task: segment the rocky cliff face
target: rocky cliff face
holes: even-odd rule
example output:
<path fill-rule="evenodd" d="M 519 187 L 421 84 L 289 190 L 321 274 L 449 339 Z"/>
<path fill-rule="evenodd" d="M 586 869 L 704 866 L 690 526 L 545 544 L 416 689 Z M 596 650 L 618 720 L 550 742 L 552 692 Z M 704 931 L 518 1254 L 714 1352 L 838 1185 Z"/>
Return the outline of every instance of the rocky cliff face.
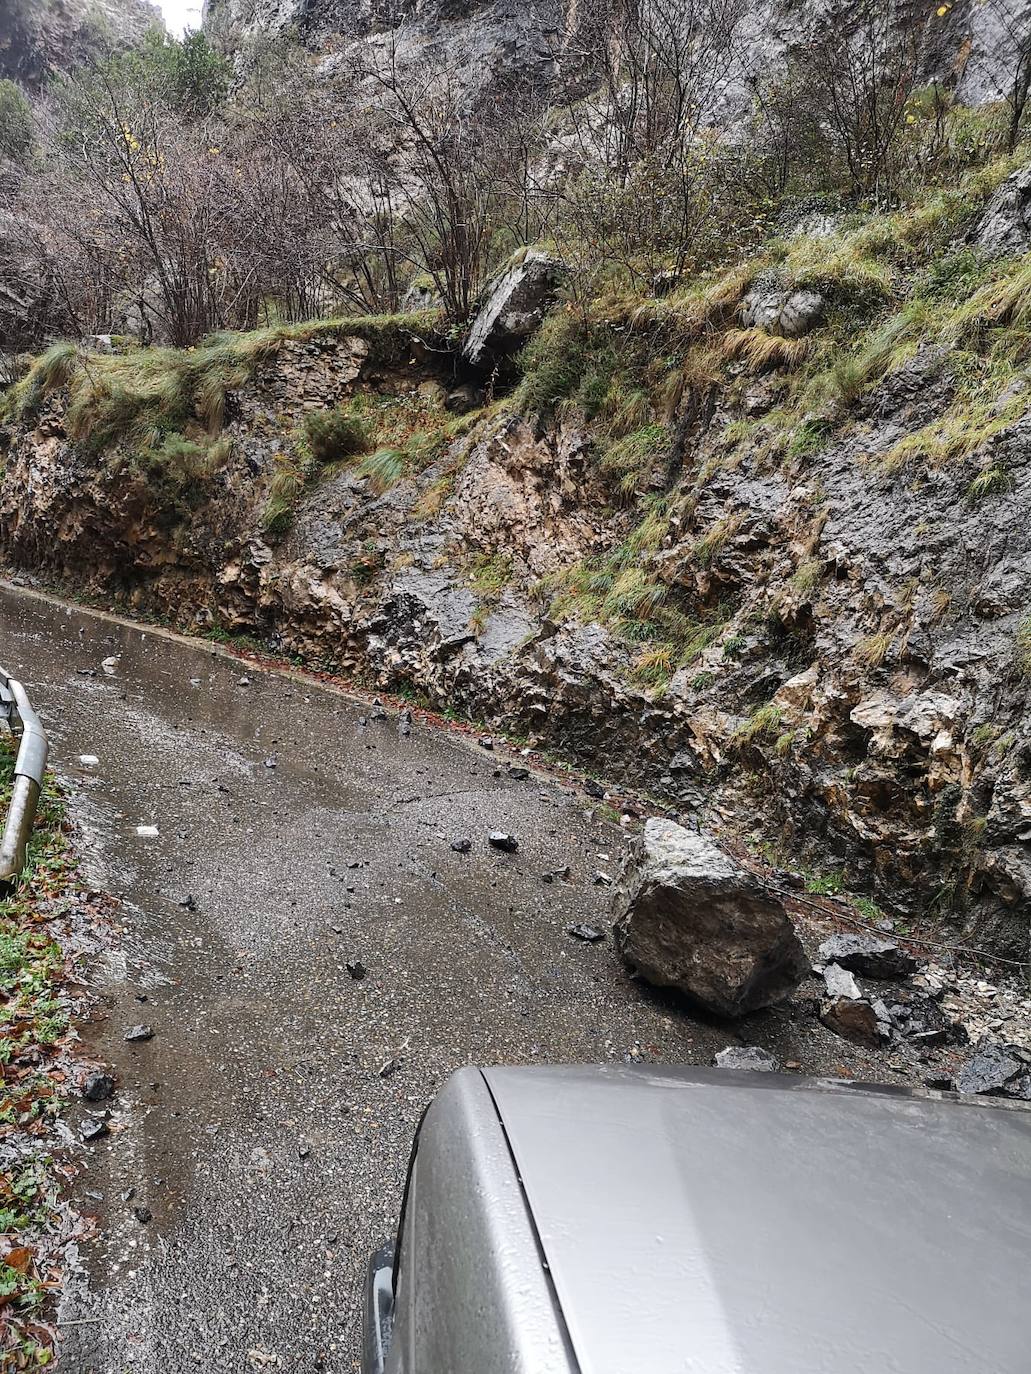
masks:
<path fill-rule="evenodd" d="M 328 54 L 381 44 L 390 33 L 401 35 L 402 52 L 416 52 L 423 48 L 447 55 L 481 77 L 500 70 L 537 71 L 547 81 L 552 61 L 568 59 L 573 73 L 598 57 L 608 32 L 624 8 L 624 0 L 429 0 L 204 0 L 204 28 L 232 47 L 244 38 L 292 33 L 314 51 Z M 924 79 L 942 81 L 970 106 L 1000 98 L 1006 82 L 1014 14 L 1011 0 L 962 0 L 935 10 L 934 39 L 923 56 Z M 817 27 L 828 22 L 847 25 L 855 14 L 855 7 L 840 0 L 771 0 L 743 13 L 736 44 L 740 80 L 730 84 L 726 117 L 750 100 L 747 74 L 764 71 L 787 51 L 806 43 Z"/>
<path fill-rule="evenodd" d="M 150 27 L 164 28 L 160 12 L 149 0 L 5 0 L 0 13 L 0 77 L 12 80 L 32 91 L 38 90 L 53 73 L 67 71 L 109 49 L 137 44 Z"/>
<path fill-rule="evenodd" d="M 85 392 L 69 403 L 67 368 L 48 388 L 41 375 L 23 384 L 21 416 L 8 422 L 0 536 L 7 559 L 195 629 L 244 635 L 379 688 L 408 693 L 561 750 L 595 768 L 649 787 L 686 812 L 728 827 L 906 911 L 932 909 L 1005 954 L 1027 957 L 1031 903 L 1031 521 L 1031 427 L 1025 379 L 1016 374 L 990 402 L 964 400 L 972 353 L 941 341 L 973 317 L 966 301 L 849 395 L 848 407 L 784 425 L 789 360 L 821 336 L 820 309 L 758 276 L 748 290 L 741 278 L 706 317 L 730 362 L 719 379 L 675 387 L 670 426 L 637 431 L 637 506 L 629 510 L 616 480 L 627 471 L 574 406 L 560 416 L 529 408 L 526 394 L 484 407 L 468 386 L 452 395 L 454 359 L 423 346 L 430 324 L 391 327 L 390 342 L 329 326 L 262 346 L 246 378 L 229 371 L 217 451 L 197 425 L 159 460 L 77 441 Z M 1027 259 L 992 259 L 999 235 L 1012 254 L 1027 205 L 1027 172 L 1008 181 L 979 219 L 977 250 L 957 245 L 946 259 L 959 272 L 978 260 L 990 283 L 972 298 L 998 313 L 996 275 Z M 378 433 L 371 456 L 344 458 L 298 478 L 288 452 L 312 417 L 355 403 Z M 697 376 L 702 342 L 682 345 L 685 376 Z M 779 333 L 740 327 L 762 310 Z M 292 481 L 293 518 L 271 499 Z M 382 436 L 429 434 L 426 448 Z M 444 406 L 482 405 L 456 422 Z"/>

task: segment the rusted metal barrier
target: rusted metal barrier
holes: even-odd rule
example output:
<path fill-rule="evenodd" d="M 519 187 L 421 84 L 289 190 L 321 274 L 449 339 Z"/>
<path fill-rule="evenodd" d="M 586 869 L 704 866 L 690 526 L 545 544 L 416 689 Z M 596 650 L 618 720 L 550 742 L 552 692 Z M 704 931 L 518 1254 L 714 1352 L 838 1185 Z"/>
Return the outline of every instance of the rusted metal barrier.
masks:
<path fill-rule="evenodd" d="M 20 738 L 15 765 L 11 799 L 0 844 L 0 887 L 9 887 L 16 882 L 25 866 L 28 841 L 34 822 L 48 754 L 48 741 L 40 721 L 30 702 L 23 686 L 0 668 L 0 719 L 5 720 L 12 734 Z"/>

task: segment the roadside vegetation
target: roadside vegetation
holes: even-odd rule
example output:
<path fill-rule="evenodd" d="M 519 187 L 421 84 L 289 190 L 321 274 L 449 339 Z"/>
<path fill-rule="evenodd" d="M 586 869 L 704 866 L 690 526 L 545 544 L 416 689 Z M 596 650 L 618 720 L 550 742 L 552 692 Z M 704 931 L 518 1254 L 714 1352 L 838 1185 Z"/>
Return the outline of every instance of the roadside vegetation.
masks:
<path fill-rule="evenodd" d="M 54 1359 L 55 1344 L 50 1297 L 62 1278 L 57 1232 L 68 1227 L 58 1210 L 59 1177 L 51 1152 L 56 1146 L 53 1123 L 62 1108 L 68 1078 L 65 1054 L 71 1003 L 66 987 L 69 970 L 57 933 L 68 898 L 74 867 L 63 804 L 52 782 L 48 778 L 30 845 L 26 868 L 18 888 L 0 900 L 0 1151 L 4 1164 L 0 1176 L 0 1367 L 7 1371 L 48 1367 Z M 0 816 L 7 813 L 14 754 L 9 738 L 0 736 Z"/>

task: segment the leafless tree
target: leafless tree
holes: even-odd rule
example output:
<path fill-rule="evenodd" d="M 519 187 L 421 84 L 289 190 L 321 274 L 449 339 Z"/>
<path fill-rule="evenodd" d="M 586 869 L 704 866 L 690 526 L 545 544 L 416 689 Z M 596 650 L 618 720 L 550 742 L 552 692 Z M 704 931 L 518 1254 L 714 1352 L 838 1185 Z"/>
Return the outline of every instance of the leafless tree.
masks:
<path fill-rule="evenodd" d="M 900 131 L 904 128 L 907 106 L 917 85 L 926 30 L 926 11 L 912 9 L 901 0 L 862 0 L 846 17 L 824 25 L 808 47 L 805 60 L 816 111 L 831 143 L 844 159 L 853 192 L 858 196 L 887 199 L 897 190 L 900 167 L 898 156 Z"/>

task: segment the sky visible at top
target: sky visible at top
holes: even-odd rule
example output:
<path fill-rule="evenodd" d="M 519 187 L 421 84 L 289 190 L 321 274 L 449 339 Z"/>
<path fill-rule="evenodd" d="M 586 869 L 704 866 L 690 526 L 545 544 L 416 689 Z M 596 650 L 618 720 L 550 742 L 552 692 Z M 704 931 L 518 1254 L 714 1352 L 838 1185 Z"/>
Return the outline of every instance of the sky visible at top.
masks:
<path fill-rule="evenodd" d="M 169 33 L 179 36 L 187 29 L 199 29 L 201 22 L 201 10 L 202 0 L 157 0 L 157 4 L 163 14 Z"/>

